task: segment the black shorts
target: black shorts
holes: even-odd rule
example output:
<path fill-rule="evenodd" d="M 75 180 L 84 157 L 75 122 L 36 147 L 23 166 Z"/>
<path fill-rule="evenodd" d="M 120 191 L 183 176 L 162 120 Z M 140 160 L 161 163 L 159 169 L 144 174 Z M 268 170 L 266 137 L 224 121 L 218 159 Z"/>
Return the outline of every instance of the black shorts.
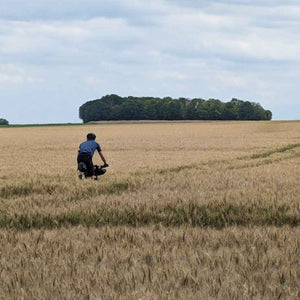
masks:
<path fill-rule="evenodd" d="M 94 170 L 94 166 L 92 161 L 92 157 L 87 153 L 79 153 L 77 159 L 78 165 L 80 162 L 84 162 L 86 164 L 87 168 L 87 174 L 88 176 L 92 176 L 95 175 Z"/>

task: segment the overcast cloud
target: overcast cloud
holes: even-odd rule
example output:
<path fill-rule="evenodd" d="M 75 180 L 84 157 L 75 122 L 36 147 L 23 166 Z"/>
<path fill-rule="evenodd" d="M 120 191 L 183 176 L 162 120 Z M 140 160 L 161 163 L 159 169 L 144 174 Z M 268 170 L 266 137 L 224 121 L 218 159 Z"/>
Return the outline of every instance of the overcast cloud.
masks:
<path fill-rule="evenodd" d="M 157 96 L 217 98 L 225 102 L 235 98 L 258 102 L 273 112 L 274 119 L 300 119 L 300 104 L 297 90 L 300 83 L 300 5 L 298 0 L 267 0 L 263 1 L 249 0 L 210 1 L 174 0 L 131 1 L 119 0 L 102 1 L 98 0 L 31 0 L 27 3 L 23 0 L 0 0 L 0 117 L 6 118 L 12 123 L 33 123 L 78 122 L 78 107 L 85 102 L 112 93 L 124 96 Z"/>

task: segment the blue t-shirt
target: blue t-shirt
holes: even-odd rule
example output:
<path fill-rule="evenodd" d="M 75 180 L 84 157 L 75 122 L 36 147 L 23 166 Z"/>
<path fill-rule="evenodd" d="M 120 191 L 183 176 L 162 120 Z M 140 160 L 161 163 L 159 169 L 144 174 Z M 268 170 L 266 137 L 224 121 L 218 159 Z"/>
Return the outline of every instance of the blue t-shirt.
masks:
<path fill-rule="evenodd" d="M 89 153 L 92 157 L 94 154 L 95 150 L 98 150 L 99 153 L 101 150 L 100 145 L 96 142 L 93 140 L 88 140 L 80 144 L 79 149 L 79 153 L 83 153 L 84 152 Z"/>

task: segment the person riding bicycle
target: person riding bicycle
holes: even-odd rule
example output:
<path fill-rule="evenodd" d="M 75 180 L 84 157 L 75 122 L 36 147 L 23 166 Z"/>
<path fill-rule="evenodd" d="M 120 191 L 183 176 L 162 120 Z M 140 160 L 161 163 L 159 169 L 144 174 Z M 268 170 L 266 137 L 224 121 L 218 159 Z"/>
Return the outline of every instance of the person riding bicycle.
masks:
<path fill-rule="evenodd" d="M 88 133 L 87 135 L 87 139 L 85 142 L 81 143 L 79 147 L 77 159 L 78 165 L 78 169 L 79 173 L 78 178 L 81 179 L 84 174 L 84 169 L 86 166 L 87 176 L 91 177 L 96 180 L 98 178 L 95 174 L 94 166 L 93 163 L 92 158 L 96 150 L 98 151 L 99 155 L 102 160 L 104 164 L 104 167 L 107 167 L 108 165 L 104 156 L 101 149 L 100 145 L 95 141 L 96 137 L 97 136 L 93 133 Z"/>

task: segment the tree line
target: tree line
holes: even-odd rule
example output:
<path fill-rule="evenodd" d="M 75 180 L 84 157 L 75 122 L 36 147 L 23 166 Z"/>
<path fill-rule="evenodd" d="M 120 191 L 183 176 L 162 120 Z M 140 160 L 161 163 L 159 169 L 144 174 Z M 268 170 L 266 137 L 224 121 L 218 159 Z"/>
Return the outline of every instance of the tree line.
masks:
<path fill-rule="evenodd" d="M 107 95 L 99 99 L 89 101 L 80 106 L 79 111 L 79 117 L 86 123 L 92 121 L 121 120 L 272 120 L 272 112 L 263 108 L 259 103 L 245 101 L 234 98 L 229 102 L 225 103 L 217 99 L 211 99 L 207 100 L 200 98 L 189 99 L 183 98 L 174 99 L 170 97 L 161 98 L 145 97 L 121 97 L 117 95 Z"/>
<path fill-rule="evenodd" d="M 2 118 L 0 118 L 0 125 L 8 125 L 9 123 L 6 119 Z"/>

